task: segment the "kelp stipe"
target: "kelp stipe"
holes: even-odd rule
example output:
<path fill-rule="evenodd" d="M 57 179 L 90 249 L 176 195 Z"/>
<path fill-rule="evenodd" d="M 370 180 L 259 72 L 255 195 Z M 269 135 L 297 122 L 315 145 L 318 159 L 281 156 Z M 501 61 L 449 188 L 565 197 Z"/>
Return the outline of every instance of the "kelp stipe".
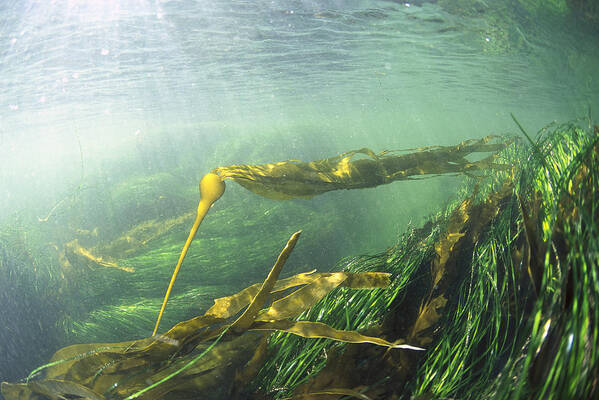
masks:
<path fill-rule="evenodd" d="M 200 183 L 200 199 L 195 220 L 192 227 L 185 244 L 182 250 L 170 281 L 154 328 L 152 335 L 156 334 L 164 311 L 173 286 L 183 261 L 194 238 L 200 225 L 210 208 L 223 194 L 226 187 L 224 182 L 215 174 L 209 173 L 204 176 Z"/>

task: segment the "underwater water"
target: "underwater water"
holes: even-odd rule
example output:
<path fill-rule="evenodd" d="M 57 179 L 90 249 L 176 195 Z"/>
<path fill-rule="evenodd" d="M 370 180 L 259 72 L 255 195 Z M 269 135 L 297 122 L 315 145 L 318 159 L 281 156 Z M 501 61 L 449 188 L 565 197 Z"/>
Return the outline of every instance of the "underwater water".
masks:
<path fill-rule="evenodd" d="M 199 196 L 197 187 L 202 176 L 218 166 L 267 163 L 284 160 L 312 161 L 367 147 L 375 152 L 440 145 L 449 146 L 491 134 L 519 134 L 510 113 L 531 133 L 554 121 L 566 121 L 599 111 L 599 34 L 592 18 L 577 13 L 568 1 L 515 0 L 397 1 L 214 1 L 72 0 L 45 2 L 29 0 L 0 3 L 0 364 L 0 381 L 17 381 L 48 359 L 60 347 L 70 343 L 120 341 L 150 336 L 170 276 L 192 223 Z M 263 279 L 291 232 L 304 230 L 288 271 L 329 270 L 339 258 L 376 253 L 394 244 L 400 234 L 449 202 L 464 178 L 454 175 L 408 180 L 368 189 L 330 192 L 313 198 L 277 201 L 259 197 L 231 181 L 204 221 L 184 263 L 163 321 L 164 328 L 205 311 L 213 300 Z M 95 256 L 117 260 L 111 265 L 75 259 L 79 249 L 96 248 Z"/>

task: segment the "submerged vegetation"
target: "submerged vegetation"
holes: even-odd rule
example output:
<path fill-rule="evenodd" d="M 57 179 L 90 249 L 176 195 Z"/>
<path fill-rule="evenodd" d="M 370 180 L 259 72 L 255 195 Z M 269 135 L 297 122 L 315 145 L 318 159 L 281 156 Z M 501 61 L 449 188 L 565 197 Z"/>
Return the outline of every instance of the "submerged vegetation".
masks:
<path fill-rule="evenodd" d="M 390 348 L 422 350 L 399 341 L 391 343 L 380 338 L 367 336 L 354 331 L 340 331 L 318 322 L 289 320 L 339 286 L 355 289 L 384 288 L 389 285 L 388 273 L 304 273 L 279 281 L 279 274 L 297 242 L 301 232 L 297 232 L 290 238 L 263 284 L 253 285 L 232 296 L 215 300 L 215 304 L 203 315 L 178 324 L 164 334 L 137 341 L 109 344 L 74 345 L 59 350 L 54 356 L 52 362 L 33 372 L 28 379 L 45 370 L 45 378 L 22 384 L 2 384 L 2 393 L 9 398 L 37 398 L 41 395 L 53 398 L 69 398 L 75 396 L 93 399 L 112 398 L 174 398 L 194 398 L 201 392 L 204 398 L 222 398 L 241 390 L 263 362 L 268 331 L 282 331 L 309 338 L 327 338 L 352 343 L 370 343 Z M 265 310 L 261 309 L 271 296 L 276 297 Z M 245 335 L 248 331 L 262 332 L 262 334 Z M 226 323 L 228 319 L 240 314 L 232 323 Z M 301 287 L 287 295 L 288 288 Z M 246 364 L 241 370 L 237 366 Z M 253 348 L 258 348 L 252 356 Z"/>
<path fill-rule="evenodd" d="M 473 180 L 462 190 L 462 199 L 421 228 L 408 231 L 396 246 L 377 256 L 352 258 L 339 263 L 344 270 L 371 270 L 391 272 L 395 290 L 377 296 L 372 293 L 358 299 L 341 292 L 334 292 L 310 310 L 310 314 L 325 321 L 342 325 L 354 322 L 363 328 L 375 326 L 389 341 L 401 337 L 428 350 L 422 353 L 396 353 L 352 345 L 345 348 L 321 341 L 313 342 L 278 334 L 271 342 L 272 353 L 255 386 L 275 397 L 312 398 L 307 395 L 328 387 L 350 387 L 360 391 L 365 399 L 414 398 L 421 399 L 444 398 L 595 398 L 599 390 L 599 355 L 597 346 L 599 331 L 599 243 L 597 217 L 599 179 L 599 131 L 590 125 L 585 128 L 573 124 L 555 125 L 542 130 L 531 147 L 515 146 L 503 153 L 506 162 L 515 166 L 512 171 L 493 171 L 483 180 Z"/>
<path fill-rule="evenodd" d="M 97 399 L 128 398 L 193 398 L 199 392 L 207 398 L 382 399 L 485 398 L 593 398 L 599 394 L 599 264 L 598 201 L 599 183 L 599 130 L 589 119 L 584 126 L 573 123 L 548 126 L 533 139 L 523 130 L 526 141 L 509 138 L 487 146 L 488 139 L 445 148 L 423 149 L 431 158 L 414 159 L 413 174 L 401 175 L 403 167 L 390 171 L 384 163 L 388 156 L 361 150 L 368 157 L 347 163 L 358 151 L 306 165 L 294 162 L 286 165 L 295 170 L 305 165 L 304 174 L 314 175 L 310 168 L 325 166 L 332 171 L 351 171 L 351 162 L 395 179 L 426 173 L 460 172 L 469 175 L 456 200 L 419 227 L 411 227 L 394 246 L 377 255 L 348 257 L 338 262 L 332 273 L 303 273 L 277 282 L 279 271 L 300 235 L 294 235 L 265 282 L 219 300 L 203 315 L 178 324 L 163 335 L 123 343 L 77 345 L 58 350 L 50 363 L 38 368 L 23 384 L 2 384 L 6 399 L 81 398 Z M 109 277 L 135 273 L 148 261 L 162 257 L 160 264 L 170 263 L 182 239 L 169 231 L 187 225 L 192 215 L 167 220 L 168 229 L 156 222 L 133 228 L 126 235 L 90 250 L 77 243 L 67 242 L 63 256 Z M 274 197 L 312 196 L 327 190 L 315 180 L 302 189 L 302 176 L 290 188 L 275 183 Z M 158 301 L 130 303 L 130 315 L 144 316 L 130 321 L 133 336 L 136 324 L 151 325 L 159 307 Z M 99 317 L 106 330 L 126 320 L 113 305 Z M 264 177 L 265 166 L 257 166 L 259 184 L 243 185 L 263 195 L 271 181 Z M 136 294 L 163 286 L 168 275 L 161 271 L 145 289 L 140 285 Z M 493 153 L 480 161 L 467 161 L 463 149 Z M 137 254 L 133 249 L 142 243 L 158 250 Z M 110 249 L 115 250 L 115 260 L 99 256 Z M 390 182 L 375 178 L 372 185 L 357 183 L 361 187 Z M 252 166 L 233 166 L 235 173 Z M 265 253 L 274 250 L 262 247 L 252 250 Z M 171 300 L 184 305 L 186 297 Z"/>
<path fill-rule="evenodd" d="M 57 321 L 60 317 L 61 303 L 55 294 L 61 289 L 56 278 L 59 273 L 55 267 L 42 264 L 34 249 L 30 248 L 28 233 L 23 227 L 18 219 L 0 230 L 0 282 L 2 290 L 0 290 L 0 325 L 5 335 L 0 338 L 0 374 L 4 379 L 11 380 L 19 379 L 28 373 L 27 369 L 44 362 L 50 357 L 53 349 L 63 343 Z M 40 346 L 38 352 L 26 352 L 25 349 L 30 348 L 33 342 Z"/>

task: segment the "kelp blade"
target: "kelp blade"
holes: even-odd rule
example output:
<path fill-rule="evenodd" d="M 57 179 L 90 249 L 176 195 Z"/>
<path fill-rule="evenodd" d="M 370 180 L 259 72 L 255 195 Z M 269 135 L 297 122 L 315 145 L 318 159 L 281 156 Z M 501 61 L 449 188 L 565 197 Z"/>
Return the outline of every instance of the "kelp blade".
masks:
<path fill-rule="evenodd" d="M 469 173 L 489 168 L 506 169 L 506 165 L 494 163 L 497 153 L 507 147 L 514 140 L 493 136 L 488 136 L 479 140 L 468 140 L 454 146 L 438 146 L 422 148 L 412 153 L 402 154 L 398 151 L 387 151 L 376 154 L 372 150 L 365 148 L 344 153 L 337 156 L 317 161 L 307 162 L 292 160 L 260 165 L 235 165 L 219 167 L 211 171 L 224 179 L 232 179 L 254 193 L 276 200 L 283 200 L 295 198 L 309 198 L 332 190 L 347 189 L 368 188 L 390 183 L 397 180 L 408 179 L 417 176 L 453 173 Z M 488 153 L 494 153 L 480 161 L 469 161 L 465 157 L 473 153 Z M 367 158 L 356 159 L 360 154 Z"/>
<path fill-rule="evenodd" d="M 306 338 L 324 338 L 349 343 L 369 343 L 391 348 L 407 349 L 414 350 L 425 350 L 425 349 L 409 345 L 402 341 L 393 343 L 377 337 L 366 336 L 354 331 L 337 330 L 323 323 L 318 322 L 279 320 L 280 321 L 261 322 L 257 322 L 249 329 L 254 330 L 275 330 L 289 333 Z"/>
<path fill-rule="evenodd" d="M 24 384 L 3 384 L 2 392 L 7 399 L 37 400 L 43 398 L 87 398 L 97 400 L 112 396 L 124 398 L 144 390 L 143 399 L 174 399 L 178 396 L 217 390 L 221 386 L 229 388 L 234 381 L 242 383 L 259 368 L 253 356 L 263 343 L 265 331 L 283 331 L 309 338 L 325 338 L 354 343 L 370 343 L 391 348 L 420 349 L 400 342 L 392 343 L 382 339 L 363 335 L 357 332 L 337 330 L 324 324 L 305 321 L 296 322 L 286 319 L 295 317 L 340 285 L 356 289 L 388 287 L 389 273 L 316 273 L 310 272 L 293 276 L 275 283 L 268 279 L 260 286 L 269 290 L 270 294 L 295 287 L 301 286 L 287 296 L 272 303 L 270 307 L 258 313 L 252 312 L 242 331 L 226 335 L 199 363 L 186 367 L 190 362 L 188 354 L 193 355 L 207 346 L 206 342 L 211 340 L 227 329 L 225 321 L 256 301 L 259 291 L 255 284 L 232 296 L 215 300 L 215 305 L 205 314 L 177 324 L 164 335 L 134 341 L 112 344 L 89 344 L 69 346 L 58 351 L 47 366 L 45 379 L 37 380 Z M 147 391 L 148 382 L 157 382 L 161 380 L 166 381 Z M 233 381 L 234 376 L 241 377 Z"/>

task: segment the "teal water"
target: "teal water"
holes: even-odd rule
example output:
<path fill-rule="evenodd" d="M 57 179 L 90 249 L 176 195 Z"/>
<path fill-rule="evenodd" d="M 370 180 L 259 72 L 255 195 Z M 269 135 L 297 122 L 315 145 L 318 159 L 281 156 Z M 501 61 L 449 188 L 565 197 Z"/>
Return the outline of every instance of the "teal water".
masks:
<path fill-rule="evenodd" d="M 44 197 L 68 187 L 80 174 L 80 143 L 89 176 L 105 161 L 112 163 L 134 156 L 136 143 L 147 141 L 159 148 L 167 134 L 177 154 L 210 152 L 211 145 L 225 136 L 242 137 L 251 142 L 256 135 L 278 136 L 281 131 L 297 138 L 277 154 L 265 154 L 265 159 L 286 159 L 304 155 L 302 136 L 310 133 L 327 138 L 331 145 L 321 153 L 325 156 L 365 146 L 378 150 L 444 144 L 498 132 L 515 131 L 508 113 L 513 112 L 532 133 L 550 121 L 568 119 L 586 114 L 587 106 L 597 105 L 597 37 L 583 30 L 585 26 L 556 7 L 533 1 L 466 1 L 462 7 L 443 6 L 449 2 L 425 2 L 420 6 L 388 1 L 311 2 L 307 1 L 207 1 L 191 2 L 107 1 L 103 2 L 67 1 L 46 4 L 37 2 L 6 2 L 2 7 L 2 51 L 0 113 L 4 171 L 9 170 L 8 183 L 12 196 L 2 199 L 1 209 L 13 208 L 36 187 Z M 242 152 L 236 160 L 251 162 Z M 22 176 L 28 177 L 30 184 L 23 185 Z"/>
<path fill-rule="evenodd" d="M 154 218 L 168 218 L 195 210 L 199 178 L 216 166 L 237 163 L 261 163 L 290 159 L 315 160 L 366 146 L 376 151 L 452 144 L 490 134 L 519 134 L 509 114 L 513 113 L 532 134 L 551 121 L 564 121 L 599 112 L 599 42 L 596 28 L 569 11 L 565 1 L 423 1 L 411 3 L 387 1 L 70 1 L 51 2 L 3 1 L 0 12 L 0 221 L 20 226 L 27 240 L 34 241 L 43 266 L 46 256 L 55 260 L 54 248 L 74 238 L 76 229 L 92 231 L 97 226 L 100 238 L 112 239 L 136 224 Z M 257 242 L 274 242 L 303 227 L 312 235 L 295 267 L 328 269 L 338 257 L 379 251 L 394 243 L 398 234 L 444 204 L 458 188 L 461 177 L 447 177 L 399 183 L 362 191 L 329 193 L 313 200 L 282 203 L 254 199 L 250 193 L 231 184 L 226 196 L 215 208 L 213 222 L 206 234 L 226 231 L 227 243 L 238 244 L 237 253 L 251 252 L 249 266 L 229 265 L 226 284 L 218 279 L 220 271 L 196 242 L 196 273 L 181 278 L 181 297 L 199 283 L 216 287 L 205 299 L 174 314 L 170 322 L 195 314 L 217 294 L 260 278 L 267 268 L 256 254 L 263 249 Z M 156 300 L 163 294 L 162 283 L 146 283 L 147 275 L 124 278 L 95 270 L 64 305 L 56 305 L 56 315 L 86 315 L 110 304 L 127 304 L 150 297 L 157 286 Z M 176 259 L 167 258 L 157 280 L 166 283 Z M 59 282 L 60 268 L 56 267 L 34 282 Z M 184 225 L 176 243 L 160 243 L 179 249 L 190 226 Z M 217 253 L 231 248 L 215 246 L 214 257 L 226 264 L 226 257 Z M 130 263 L 141 271 L 148 259 L 130 259 Z M 226 214 L 234 208 L 247 211 L 248 224 L 239 214 Z M 111 336 L 95 334 L 89 340 L 113 340 Z M 13 306 L 17 301 L 8 293 L 2 299 Z M 0 334 L 10 344 L 15 331 Z M 190 256 L 188 271 L 194 271 L 194 257 Z M 116 280 L 123 284 L 121 292 L 113 286 Z M 170 177 L 151 181 L 164 172 Z"/>

